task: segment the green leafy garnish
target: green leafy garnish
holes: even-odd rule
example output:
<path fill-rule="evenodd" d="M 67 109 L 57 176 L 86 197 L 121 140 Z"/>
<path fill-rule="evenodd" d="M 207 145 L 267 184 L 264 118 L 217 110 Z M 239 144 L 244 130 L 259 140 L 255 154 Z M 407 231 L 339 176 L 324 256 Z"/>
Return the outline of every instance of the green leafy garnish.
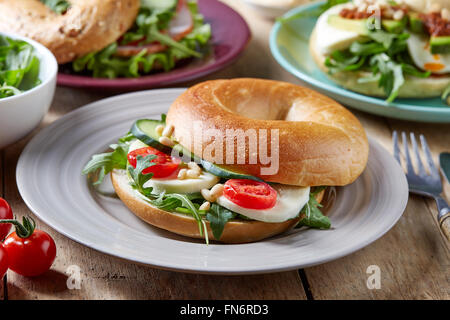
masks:
<path fill-rule="evenodd" d="M 213 203 L 209 211 L 206 215 L 206 219 L 210 222 L 210 227 L 213 233 L 215 239 L 219 240 L 223 232 L 225 226 L 227 222 L 231 219 L 235 218 L 237 215 L 236 213 L 225 208 L 217 204 Z"/>
<path fill-rule="evenodd" d="M 430 76 L 431 72 L 424 72 L 415 67 L 407 49 L 407 40 L 409 37 L 409 33 L 394 34 L 381 30 L 369 31 L 368 34 L 363 40 L 353 42 L 348 49 L 334 51 L 325 61 L 325 65 L 328 67 L 331 74 L 343 71 L 364 71 L 371 72 L 370 76 L 358 80 L 360 83 L 377 82 L 379 87 L 383 89 L 387 97 L 386 101 L 391 102 L 397 97 L 400 89 L 405 81 L 405 75 L 410 75 L 425 78 Z"/>
<path fill-rule="evenodd" d="M 309 200 L 300 213 L 305 215 L 305 217 L 299 221 L 296 227 L 300 227 L 305 226 L 315 228 L 324 229 L 328 229 L 331 227 L 331 223 L 328 217 L 323 215 L 319 208 L 323 206 L 316 200 L 316 195 L 325 189 L 327 187 L 317 187 L 312 191 L 310 193 Z"/>
<path fill-rule="evenodd" d="M 187 4 L 193 18 L 193 30 L 177 42 L 165 34 L 171 20 L 176 13 L 175 7 L 165 8 L 164 6 L 152 7 L 156 3 L 152 1 L 142 1 L 139 13 L 133 27 L 125 33 L 119 41 L 112 44 L 100 51 L 91 53 L 79 58 L 72 63 L 72 67 L 75 72 L 86 72 L 91 73 L 93 77 L 115 78 L 120 77 L 138 77 L 143 74 L 147 74 L 156 69 L 168 71 L 174 68 L 177 61 L 187 58 L 199 58 L 203 56 L 202 52 L 211 37 L 211 29 L 209 24 L 205 24 L 203 16 L 199 14 L 196 1 L 189 1 Z M 149 54 L 144 47 L 138 54 L 131 57 L 121 57 L 117 55 L 118 45 L 144 46 L 155 42 L 165 45 L 167 49 L 163 51 Z"/>
<path fill-rule="evenodd" d="M 40 62 L 36 55 L 33 46 L 26 42 L 21 40 L 16 40 L 0 35 L 0 98 L 8 97 L 19 94 L 22 92 L 33 88 L 41 83 L 39 78 Z"/>
<path fill-rule="evenodd" d="M 148 197 L 151 195 L 152 189 L 151 187 L 144 187 L 144 184 L 152 178 L 153 173 L 143 173 L 144 170 L 156 164 L 152 160 L 156 159 L 156 155 L 148 155 L 144 157 L 139 154 L 136 159 L 136 168 L 128 164 L 128 172 L 132 180 L 131 185 L 133 188 L 137 190 L 142 194 Z"/>
<path fill-rule="evenodd" d="M 70 4 L 68 1 L 64 0 L 40 0 L 40 2 L 41 2 L 47 6 L 53 11 L 59 14 L 63 14 L 64 13 L 69 9 L 70 5 Z"/>
<path fill-rule="evenodd" d="M 90 161 L 87 163 L 82 171 L 82 175 L 92 175 L 96 177 L 92 180 L 94 185 L 100 185 L 102 182 L 106 174 L 110 173 L 114 169 L 126 169 L 127 163 L 127 156 L 128 152 L 129 144 L 131 140 L 135 139 L 133 135 L 127 133 L 127 135 L 119 139 L 118 143 L 110 145 L 110 148 L 114 151 L 98 154 L 93 155 Z"/>

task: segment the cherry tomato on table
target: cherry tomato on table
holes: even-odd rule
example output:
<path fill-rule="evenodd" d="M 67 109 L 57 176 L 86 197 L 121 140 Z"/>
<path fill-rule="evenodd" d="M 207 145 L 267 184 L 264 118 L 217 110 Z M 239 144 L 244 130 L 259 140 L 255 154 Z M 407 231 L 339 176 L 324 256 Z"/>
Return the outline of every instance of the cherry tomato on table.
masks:
<path fill-rule="evenodd" d="M 9 205 L 6 201 L 6 200 L 0 197 L 0 219 L 13 219 L 13 214 L 11 209 Z M 4 239 L 8 234 L 9 233 L 11 228 L 11 224 L 0 224 L 0 241 Z"/>
<path fill-rule="evenodd" d="M 7 222 L 11 223 L 16 227 L 16 231 L 10 234 L 5 240 L 3 244 L 8 256 L 9 265 L 9 269 L 21 275 L 31 277 L 40 275 L 49 270 L 56 256 L 56 246 L 54 240 L 44 231 L 35 229 L 35 223 L 33 219 L 24 217 L 22 224 L 15 220 L 0 220 L 1 224 Z"/>
<path fill-rule="evenodd" d="M 136 168 L 137 160 L 138 155 L 145 157 L 149 155 L 156 155 L 156 158 L 151 161 L 156 164 L 143 170 L 142 173 L 145 174 L 153 173 L 153 178 L 164 178 L 169 176 L 173 174 L 179 167 L 181 160 L 175 157 L 166 154 L 154 148 L 150 147 L 146 147 L 138 149 L 129 152 L 127 158 L 130 165 Z"/>
<path fill-rule="evenodd" d="M 9 262 L 8 264 L 8 259 L 7 252 L 2 243 L 0 243 L 0 280 L 2 279 L 6 272 L 8 268 Z"/>
<path fill-rule="evenodd" d="M 223 194 L 228 200 L 244 208 L 253 209 L 269 209 L 275 206 L 277 198 L 277 193 L 271 186 L 266 183 L 247 179 L 231 179 L 225 182 Z"/>

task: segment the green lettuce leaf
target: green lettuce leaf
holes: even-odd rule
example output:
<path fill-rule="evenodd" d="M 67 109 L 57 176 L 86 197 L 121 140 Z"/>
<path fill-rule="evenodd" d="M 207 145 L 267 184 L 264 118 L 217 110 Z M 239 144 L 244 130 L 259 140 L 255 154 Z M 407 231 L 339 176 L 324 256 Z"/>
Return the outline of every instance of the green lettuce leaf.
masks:
<path fill-rule="evenodd" d="M 12 96 L 33 88 L 41 83 L 39 78 L 40 62 L 36 55 L 33 47 L 27 42 L 20 40 L 14 40 L 4 36 L 0 36 L 0 98 Z"/>
<path fill-rule="evenodd" d="M 94 185 L 99 185 L 103 182 L 104 177 L 114 169 L 126 169 L 127 163 L 127 157 L 129 146 L 131 140 L 135 139 L 133 135 L 127 133 L 127 135 L 119 139 L 118 143 L 110 145 L 110 148 L 114 151 L 98 154 L 93 155 L 90 161 L 87 163 L 82 171 L 82 175 L 89 175 L 93 178 L 91 180 Z"/>
<path fill-rule="evenodd" d="M 302 210 L 301 214 L 305 216 L 304 218 L 300 220 L 296 227 L 300 227 L 305 226 L 315 228 L 324 229 L 328 229 L 331 227 L 331 223 L 328 217 L 324 215 L 319 208 L 323 206 L 316 200 L 316 195 L 327 187 L 317 187 L 310 192 L 309 201 Z"/>
<path fill-rule="evenodd" d="M 206 219 L 210 222 L 210 227 L 213 233 L 215 239 L 220 239 L 226 224 L 229 220 L 234 218 L 238 215 L 236 213 L 225 208 L 217 204 L 213 203 L 210 209 L 206 215 Z"/>
<path fill-rule="evenodd" d="M 343 71 L 364 71 L 371 72 L 370 76 L 358 79 L 359 83 L 377 82 L 379 87 L 383 89 L 387 97 L 386 101 L 390 102 L 394 101 L 405 81 L 405 75 L 409 75 L 424 78 L 429 77 L 431 73 L 422 71 L 416 67 L 414 65 L 407 49 L 407 41 L 409 37 L 409 33 L 393 34 L 382 30 L 369 31 L 367 38 L 353 42 L 348 49 L 334 51 L 326 58 L 325 63 L 329 70 L 330 74 Z"/>

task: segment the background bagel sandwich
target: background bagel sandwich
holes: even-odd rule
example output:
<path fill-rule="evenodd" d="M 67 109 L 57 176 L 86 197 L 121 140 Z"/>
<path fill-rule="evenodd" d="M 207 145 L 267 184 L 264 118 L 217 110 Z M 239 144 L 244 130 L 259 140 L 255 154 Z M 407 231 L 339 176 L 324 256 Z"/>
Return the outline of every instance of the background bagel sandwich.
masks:
<path fill-rule="evenodd" d="M 146 222 L 160 228 L 189 237 L 211 239 L 228 243 L 237 243 L 257 241 L 302 226 L 324 229 L 330 228 L 330 220 L 319 211 L 326 186 L 341 186 L 352 182 L 364 171 L 368 156 L 368 144 L 366 135 L 359 121 L 347 110 L 336 102 L 312 90 L 284 82 L 258 79 L 243 79 L 207 81 L 190 88 L 177 98 L 170 108 L 167 117 L 163 116 L 161 120 L 138 119 L 128 133 L 112 146 L 113 151 L 93 156 L 83 171 L 96 184 L 101 184 L 106 174 L 111 173 L 112 184 L 118 196 L 131 211 Z M 275 163 L 278 167 L 272 172 L 263 171 Z M 220 144 L 231 137 L 232 145 Z M 269 140 L 260 138 L 270 131 Z M 256 156 L 256 163 L 250 160 L 252 155 Z M 270 162 L 266 161 L 267 151 L 270 155 Z M 199 136 L 196 125 L 202 127 Z M 216 157 L 223 154 L 222 162 Z M 238 155 L 243 156 L 244 162 L 240 161 Z M 255 139 L 250 138 L 255 131 Z"/>
<path fill-rule="evenodd" d="M 310 39 L 310 52 L 316 63 L 335 82 L 348 89 L 368 95 L 385 97 L 389 103 L 398 97 L 411 98 L 421 98 L 441 96 L 450 89 L 450 1 L 442 0 L 398 0 L 394 1 L 378 0 L 354 0 L 333 6 L 324 12 L 318 19 Z"/>
<path fill-rule="evenodd" d="M 59 64 L 68 64 L 62 68 L 69 72 L 78 72 L 96 77 L 114 78 L 119 77 L 135 77 L 157 70 L 167 71 L 174 68 L 179 60 L 191 58 L 201 58 L 208 50 L 207 45 L 211 35 L 210 25 L 204 23 L 203 17 L 198 13 L 197 1 L 177 0 L 15 0 L 0 0 L 0 31 L 14 33 L 29 37 L 47 46 L 55 55 Z"/>

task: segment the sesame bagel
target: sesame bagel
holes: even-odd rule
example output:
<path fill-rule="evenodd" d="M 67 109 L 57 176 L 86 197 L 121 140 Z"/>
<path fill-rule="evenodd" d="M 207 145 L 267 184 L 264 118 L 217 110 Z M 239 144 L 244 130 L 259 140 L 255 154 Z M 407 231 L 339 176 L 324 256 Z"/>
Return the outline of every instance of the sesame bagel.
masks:
<path fill-rule="evenodd" d="M 70 8 L 63 14 L 57 14 L 41 2 L 37 0 L 0 0 L 0 31 L 14 33 L 34 39 L 50 49 L 60 64 L 72 61 L 91 52 L 98 51 L 117 40 L 123 33 L 131 27 L 134 22 L 138 12 L 140 4 L 140 0 L 70 0 Z"/>
<path fill-rule="evenodd" d="M 159 228 L 164 229 L 177 234 L 193 238 L 204 239 L 204 235 L 200 235 L 197 223 L 193 217 L 188 215 L 162 210 L 151 205 L 142 198 L 137 191 L 131 187 L 125 170 L 113 170 L 111 173 L 111 178 L 115 191 L 123 203 L 137 216 L 144 221 Z M 225 243 L 245 243 L 258 241 L 284 232 L 294 227 L 303 216 L 278 223 L 269 223 L 253 220 L 246 220 L 238 219 L 230 221 L 226 224 L 220 239 L 215 239 Z M 209 240 L 214 238 L 209 222 L 206 222 Z M 318 202 L 322 201 L 325 191 L 321 191 L 316 197 Z"/>
<path fill-rule="evenodd" d="M 339 186 L 351 183 L 361 174 L 366 165 L 368 157 L 368 142 L 364 129 L 355 116 L 334 100 L 307 88 L 284 82 L 260 79 L 242 78 L 242 79 L 206 81 L 190 88 L 177 98 L 169 110 L 166 122 L 174 127 L 173 137 L 182 145 L 198 156 L 232 171 L 259 177 L 265 181 L 298 186 Z M 200 150 L 205 150 L 217 141 L 226 140 L 229 129 L 235 130 L 235 141 L 245 141 L 246 132 L 256 129 L 258 148 L 250 149 L 249 143 L 237 144 L 236 150 L 227 150 L 225 143 L 213 152 L 198 154 Z M 268 165 L 261 160 L 263 154 L 262 150 L 270 150 L 278 155 L 278 169 L 276 173 L 266 175 L 260 170 Z M 205 133 L 211 129 L 215 133 L 214 137 L 203 134 L 199 137 L 195 136 L 199 125 Z M 229 156 L 231 151 L 235 158 L 219 163 L 216 156 L 220 154 Z M 257 156 L 257 163 L 249 163 L 250 153 Z M 246 163 L 238 163 L 238 155 L 245 155 Z M 262 132 L 268 132 L 267 144 L 262 138 Z M 275 138 L 278 131 L 278 143 Z"/>

